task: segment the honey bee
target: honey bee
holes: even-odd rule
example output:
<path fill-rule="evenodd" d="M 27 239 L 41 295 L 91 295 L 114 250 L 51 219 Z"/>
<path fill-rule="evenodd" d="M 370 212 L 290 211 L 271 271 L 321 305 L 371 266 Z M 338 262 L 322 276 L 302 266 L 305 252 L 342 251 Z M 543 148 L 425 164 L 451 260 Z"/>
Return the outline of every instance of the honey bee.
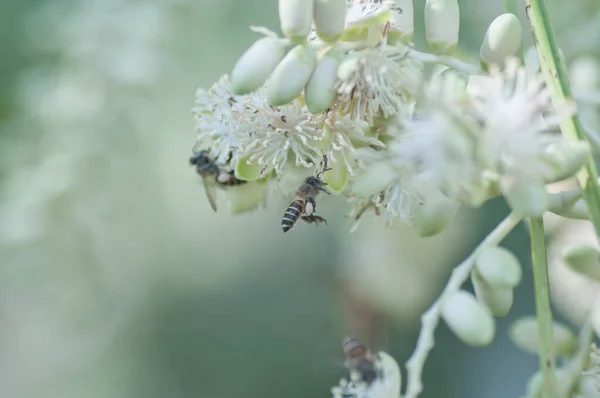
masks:
<path fill-rule="evenodd" d="M 204 189 L 210 205 L 213 211 L 217 212 L 216 198 L 218 186 L 225 187 L 239 185 L 247 182 L 236 178 L 233 171 L 228 171 L 217 165 L 215 159 L 210 156 L 210 150 L 200 150 L 202 151 L 194 152 L 189 160 L 190 164 L 196 167 L 196 171 L 202 178 Z M 228 165 L 234 153 L 230 153 L 226 163 Z"/>
<path fill-rule="evenodd" d="M 305 179 L 304 183 L 300 186 L 297 192 L 296 197 L 288 207 L 284 214 L 281 224 L 284 233 L 290 230 L 295 225 L 299 218 L 308 223 L 314 223 L 316 224 L 323 223 L 327 224 L 326 219 L 315 214 L 316 206 L 315 198 L 320 191 L 330 194 L 324 187 L 328 185 L 320 179 L 321 175 L 330 169 L 327 168 L 327 158 L 323 157 L 323 169 L 315 176 L 311 176 Z"/>
<path fill-rule="evenodd" d="M 344 338 L 343 347 L 346 358 L 346 367 L 352 372 L 356 372 L 365 383 L 370 384 L 376 379 L 381 376 L 378 364 L 378 356 L 372 353 L 362 341 L 357 337 L 353 335 Z"/>

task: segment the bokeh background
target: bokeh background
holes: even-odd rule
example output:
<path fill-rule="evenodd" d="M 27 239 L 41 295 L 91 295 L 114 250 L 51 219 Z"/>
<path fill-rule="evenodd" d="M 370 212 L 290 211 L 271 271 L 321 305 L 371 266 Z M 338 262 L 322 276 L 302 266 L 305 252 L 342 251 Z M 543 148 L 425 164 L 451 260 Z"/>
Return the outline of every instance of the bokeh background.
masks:
<path fill-rule="evenodd" d="M 286 203 L 270 202 L 267 209 L 235 217 L 223 211 L 212 213 L 199 180 L 187 161 L 196 138 L 191 110 L 197 86 L 209 87 L 221 74 L 228 73 L 239 55 L 258 37 L 247 29 L 250 23 L 278 30 L 276 0 L 2 0 L 0 7 L 0 309 L 0 398 L 184 398 L 325 397 L 343 374 L 341 338 L 356 331 L 404 364 L 415 346 L 420 315 L 437 296 L 452 269 L 508 211 L 502 199 L 492 201 L 479 210 L 464 210 L 444 234 L 423 240 L 399 224 L 391 231 L 369 218 L 351 235 L 352 223 L 342 216 L 350 209 L 341 198 L 323 197 L 318 205 L 331 224 L 327 227 L 302 226 L 283 236 L 278 223 Z M 524 395 L 526 381 L 537 368 L 537 358 L 520 352 L 507 340 L 506 327 L 514 318 L 534 313 L 527 231 L 520 226 L 504 243 L 522 259 L 526 276 L 516 292 L 514 310 L 497 323 L 497 339 L 486 349 L 467 348 L 442 323 L 436 335 L 437 344 L 425 368 L 425 397 L 502 398 Z M 599 6 L 594 0 L 549 1 L 557 33 L 568 63 L 581 56 L 598 56 L 600 36 Z M 505 9 L 501 1 L 461 0 L 461 48 L 476 55 L 488 24 Z M 424 49 L 422 18 L 423 0 L 415 0 L 416 47 Z M 531 44 L 524 15 L 520 13 L 527 44 Z"/>

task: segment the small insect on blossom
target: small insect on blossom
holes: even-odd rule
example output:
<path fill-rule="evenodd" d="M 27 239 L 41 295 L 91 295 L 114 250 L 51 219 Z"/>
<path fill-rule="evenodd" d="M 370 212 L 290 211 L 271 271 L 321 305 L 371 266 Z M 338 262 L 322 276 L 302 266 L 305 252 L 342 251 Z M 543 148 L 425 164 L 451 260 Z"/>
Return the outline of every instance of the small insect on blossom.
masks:
<path fill-rule="evenodd" d="M 344 348 L 346 353 L 347 359 L 346 365 L 350 372 L 350 379 L 342 378 L 338 384 L 331 389 L 333 398 L 396 398 L 400 395 L 401 380 L 401 376 L 398 364 L 389 354 L 381 351 L 373 354 L 366 346 L 353 336 L 351 336 L 344 341 Z"/>

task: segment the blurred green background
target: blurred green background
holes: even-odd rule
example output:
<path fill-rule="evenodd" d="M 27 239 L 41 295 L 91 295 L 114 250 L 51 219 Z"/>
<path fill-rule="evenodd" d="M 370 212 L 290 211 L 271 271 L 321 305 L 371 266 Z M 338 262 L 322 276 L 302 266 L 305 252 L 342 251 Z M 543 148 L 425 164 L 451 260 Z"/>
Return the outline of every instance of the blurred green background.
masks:
<path fill-rule="evenodd" d="M 420 315 L 438 294 L 452 269 L 508 211 L 502 200 L 493 201 L 477 211 L 463 211 L 449 230 L 436 238 L 420 239 L 399 224 L 391 232 L 375 221 L 365 220 L 355 234 L 348 233 L 352 223 L 342 216 L 350 209 L 341 198 L 322 198 L 319 206 L 330 222 L 329 227 L 302 226 L 283 236 L 278 223 L 286 203 L 270 202 L 268 209 L 236 217 L 210 211 L 201 184 L 187 161 L 196 138 L 191 110 L 197 86 L 209 87 L 258 36 L 248 30 L 249 23 L 278 29 L 276 0 L 3 0 L 0 6 L 0 284 L 0 396 L 9 398 L 192 397 L 325 397 L 344 373 L 340 339 L 350 332 L 360 332 L 403 364 L 412 352 L 418 332 Z M 518 228 L 505 243 L 522 258 L 526 275 L 516 294 L 514 308 L 506 318 L 498 320 L 496 342 L 484 349 L 469 349 L 441 325 L 436 336 L 438 342 L 425 368 L 425 397 L 502 398 L 523 395 L 527 378 L 537 367 L 537 358 L 521 353 L 507 341 L 506 328 L 513 318 L 534 313 L 526 229 Z M 600 36 L 600 22 L 595 1 L 557 1 L 550 1 L 567 60 L 592 52 Z M 462 48 L 476 54 L 488 24 L 504 9 L 501 1 L 462 1 Z M 424 49 L 422 18 L 423 0 L 415 0 L 417 48 Z"/>

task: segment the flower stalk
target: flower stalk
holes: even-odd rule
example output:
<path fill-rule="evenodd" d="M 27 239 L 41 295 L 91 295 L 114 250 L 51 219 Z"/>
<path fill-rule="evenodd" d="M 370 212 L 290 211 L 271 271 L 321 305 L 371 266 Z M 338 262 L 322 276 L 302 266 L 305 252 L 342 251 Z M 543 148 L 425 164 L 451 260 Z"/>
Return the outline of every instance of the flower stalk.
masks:
<path fill-rule="evenodd" d="M 530 218 L 530 231 L 535 294 L 536 311 L 538 326 L 539 353 L 540 366 L 543 378 L 542 391 L 542 398 L 557 398 L 558 385 L 555 373 L 556 369 L 554 347 L 552 316 L 550 305 L 548 272 L 547 268 L 545 239 L 543 218 Z"/>
<path fill-rule="evenodd" d="M 551 91 L 554 104 L 566 101 L 572 101 L 572 96 L 568 80 L 566 69 L 561 60 L 550 19 L 545 0 L 526 0 L 526 11 L 540 62 L 541 69 L 544 74 L 546 82 Z M 592 154 L 590 152 L 583 167 L 576 175 L 577 181 L 583 192 L 583 197 L 585 201 L 597 236 L 600 236 L 600 186 L 597 182 L 598 175 Z M 577 115 L 561 120 L 560 126 L 563 135 L 569 138 L 587 142 L 585 132 Z"/>
<path fill-rule="evenodd" d="M 496 245 L 502 241 L 522 219 L 520 216 L 513 212 L 494 228 L 468 257 L 454 269 L 448 283 L 439 297 L 421 317 L 422 326 L 414 352 L 406 363 L 408 374 L 407 387 L 404 398 L 417 398 L 423 389 L 422 379 L 421 379 L 423 368 L 429 352 L 434 347 L 434 332 L 439 322 L 443 303 L 449 297 L 460 289 L 464 282 L 468 279 L 475 264 L 475 259 L 480 250 L 488 245 Z"/>

